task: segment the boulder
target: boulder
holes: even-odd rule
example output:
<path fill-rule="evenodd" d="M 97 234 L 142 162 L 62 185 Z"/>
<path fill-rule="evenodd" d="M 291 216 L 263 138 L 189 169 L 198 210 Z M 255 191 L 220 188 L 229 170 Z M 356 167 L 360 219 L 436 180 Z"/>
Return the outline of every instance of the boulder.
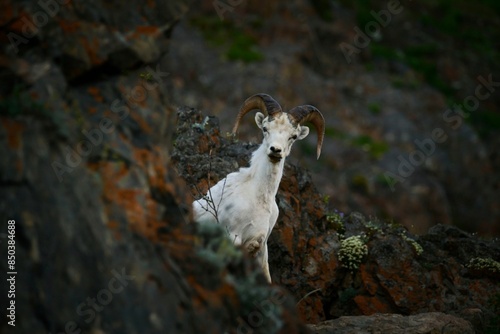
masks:
<path fill-rule="evenodd" d="M 309 326 L 314 334 L 344 334 L 355 333 L 362 334 L 377 333 L 412 334 L 471 334 L 476 333 L 470 323 L 465 320 L 449 315 L 437 312 L 431 313 L 423 313 L 406 317 L 398 314 L 375 314 L 371 316 L 343 316 L 337 319 L 323 322 L 319 324 Z"/>

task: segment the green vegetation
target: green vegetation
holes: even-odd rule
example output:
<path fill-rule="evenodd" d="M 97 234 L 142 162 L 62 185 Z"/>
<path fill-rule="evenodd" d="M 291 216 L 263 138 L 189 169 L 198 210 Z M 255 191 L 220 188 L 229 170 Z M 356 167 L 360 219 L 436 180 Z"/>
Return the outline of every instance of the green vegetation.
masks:
<path fill-rule="evenodd" d="M 406 234 L 402 233 L 400 234 L 403 239 L 404 240 L 412 245 L 417 255 L 418 256 L 422 254 L 423 253 L 423 249 L 420 244 L 416 241 L 407 236 Z"/>
<path fill-rule="evenodd" d="M 282 305 L 285 298 L 282 291 L 276 288 L 269 288 L 269 286 L 261 283 L 262 277 L 261 271 L 255 271 L 245 276 L 237 277 L 228 273 L 225 279 L 233 285 L 240 300 L 242 308 L 243 321 L 249 321 L 254 316 L 258 316 L 261 321 L 259 327 L 263 332 L 270 333 L 277 333 L 282 326 L 282 324 L 280 316 L 283 310 Z M 220 225 L 211 223 L 196 224 L 199 237 L 197 248 L 197 255 L 208 264 L 220 272 L 223 272 L 232 265 L 242 263 L 244 255 L 241 249 L 235 246 L 232 241 L 228 237 L 226 230 Z"/>
<path fill-rule="evenodd" d="M 356 190 L 363 193 L 367 194 L 369 191 L 369 181 L 366 177 L 365 175 L 360 174 L 356 174 L 351 177 L 351 186 Z"/>
<path fill-rule="evenodd" d="M 466 268 L 474 270 L 482 270 L 489 271 L 493 273 L 497 273 L 500 274 L 500 263 L 490 258 L 476 258 L 478 257 L 471 259 L 467 265 L 466 264 Z"/>
<path fill-rule="evenodd" d="M 0 113 L 8 116 L 13 117 L 20 115 L 27 114 L 35 114 L 46 115 L 47 113 L 42 103 L 38 102 L 30 96 L 28 94 L 24 89 L 22 85 L 16 84 L 18 85 L 14 85 L 12 92 L 6 97 L 0 101 Z"/>
<path fill-rule="evenodd" d="M 343 234 L 345 231 L 345 227 L 343 221 L 342 221 L 344 214 L 339 212 L 334 212 L 336 213 L 331 213 L 326 215 L 326 219 L 330 226 L 332 228 L 340 234 Z"/>
<path fill-rule="evenodd" d="M 325 194 L 324 196 L 323 194 L 322 200 L 325 205 L 329 203 L 330 197 L 330 196 Z"/>
<path fill-rule="evenodd" d="M 141 78 L 149 82 L 153 81 L 154 77 L 153 79 L 153 74 L 149 72 L 143 72 L 139 74 L 140 78 Z"/>
<path fill-rule="evenodd" d="M 261 60 L 263 57 L 262 53 L 257 48 L 257 40 L 250 34 L 237 26 L 233 23 L 227 20 L 223 21 L 216 17 L 205 17 L 200 16 L 192 19 L 189 23 L 198 28 L 208 43 L 214 46 L 222 48 L 224 57 L 230 60 L 240 60 L 247 63 Z"/>
<path fill-rule="evenodd" d="M 392 60 L 397 60 L 411 67 L 415 72 L 420 74 L 425 82 L 442 92 L 445 96 L 450 97 L 455 93 L 455 89 L 442 80 L 438 73 L 435 61 L 435 57 L 438 51 L 436 45 L 432 43 L 424 44 L 416 46 L 408 46 L 403 49 L 393 48 L 373 41 L 370 45 L 372 56 Z M 414 82 L 411 86 L 415 86 Z"/>
<path fill-rule="evenodd" d="M 243 256 L 241 250 L 235 247 L 225 231 L 220 225 L 208 223 L 197 225 L 198 231 L 203 240 L 202 239 L 203 245 L 199 248 L 197 252 L 200 257 L 220 270 L 226 267 L 230 263 L 240 261 Z"/>
<path fill-rule="evenodd" d="M 380 226 L 376 225 L 374 222 L 370 221 L 369 220 L 366 224 L 365 222 L 365 226 L 367 229 L 367 236 L 370 237 L 376 235 L 374 234 L 379 234 L 384 235 L 384 233 Z"/>
<path fill-rule="evenodd" d="M 259 332 L 266 333 L 278 333 L 283 325 L 281 318 L 283 310 L 282 304 L 285 297 L 282 291 L 275 287 L 270 288 L 266 285 L 258 285 L 257 278 L 259 272 L 253 272 L 244 279 L 241 279 L 236 282 L 235 287 L 243 309 L 244 320 L 248 321 L 251 326 L 255 323 L 251 321 L 259 318 Z M 245 332 L 252 332 L 249 326 Z"/>
<path fill-rule="evenodd" d="M 378 103 L 369 103 L 368 106 L 369 111 L 374 115 L 378 115 L 380 114 L 382 109 L 380 104 Z"/>
<path fill-rule="evenodd" d="M 354 137 L 352 137 L 343 132 L 336 129 L 332 127 L 326 127 L 325 132 L 325 136 L 331 138 L 338 139 L 347 142 L 352 146 L 361 148 L 371 156 L 371 158 L 378 159 L 385 153 L 390 149 L 388 144 L 382 141 L 378 141 L 367 135 L 361 135 Z M 376 113 L 381 109 L 380 105 L 376 104 L 371 104 L 370 110 L 377 110 Z"/>
<path fill-rule="evenodd" d="M 389 147 L 387 143 L 380 141 L 375 140 L 369 136 L 365 135 L 361 135 L 351 139 L 351 144 L 354 146 L 361 147 L 365 152 L 369 153 L 371 157 L 375 159 L 379 159 L 384 153 L 388 151 Z"/>
<path fill-rule="evenodd" d="M 360 265 L 368 253 L 368 248 L 363 237 L 361 236 L 352 236 L 341 241 L 340 249 L 338 255 L 340 261 L 344 267 L 353 271 L 358 269 Z"/>
<path fill-rule="evenodd" d="M 347 139 L 348 136 L 344 133 L 343 132 L 336 129 L 334 127 L 326 126 L 325 131 L 325 136 L 330 138 L 343 139 L 341 140 Z"/>

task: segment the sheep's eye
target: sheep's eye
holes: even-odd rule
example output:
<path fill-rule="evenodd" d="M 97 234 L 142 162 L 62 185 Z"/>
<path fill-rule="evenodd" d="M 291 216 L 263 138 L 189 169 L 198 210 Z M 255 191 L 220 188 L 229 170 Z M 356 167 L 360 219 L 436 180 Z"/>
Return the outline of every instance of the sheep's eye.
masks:
<path fill-rule="evenodd" d="M 293 135 L 290 139 L 296 140 L 297 139 L 297 135 Z"/>
<path fill-rule="evenodd" d="M 264 131 L 262 132 L 267 132 L 267 128 L 265 127 L 264 126 L 262 130 Z"/>

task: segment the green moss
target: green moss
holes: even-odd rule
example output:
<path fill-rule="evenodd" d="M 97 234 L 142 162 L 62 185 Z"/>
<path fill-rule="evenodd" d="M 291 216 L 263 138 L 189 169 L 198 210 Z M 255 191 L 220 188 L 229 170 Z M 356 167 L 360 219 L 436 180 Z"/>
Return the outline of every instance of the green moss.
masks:
<path fill-rule="evenodd" d="M 139 77 L 149 82 L 153 81 L 154 78 L 152 73 L 148 72 L 143 72 L 139 74 Z"/>
<path fill-rule="evenodd" d="M 415 251 L 417 255 L 418 256 L 422 254 L 423 253 L 423 249 L 420 244 L 416 241 L 407 236 L 406 234 L 402 233 L 401 232 L 401 237 L 407 242 L 411 244 Z"/>
<path fill-rule="evenodd" d="M 379 185 L 391 189 L 389 181 L 395 181 L 384 174 L 382 173 L 378 173 L 380 174 L 376 174 L 375 179 L 375 183 Z"/>
<path fill-rule="evenodd" d="M 352 270 L 357 270 L 364 259 L 368 253 L 368 249 L 362 236 L 352 236 L 341 241 L 340 249 L 338 254 L 341 264 L 346 268 Z"/>
<path fill-rule="evenodd" d="M 448 84 L 440 77 L 436 67 L 435 58 L 438 51 L 436 44 L 432 43 L 410 46 L 408 46 L 402 49 L 390 47 L 373 41 L 370 45 L 372 56 L 392 60 L 399 61 L 411 67 L 415 72 L 420 74 L 425 81 L 448 97 L 453 96 L 455 89 Z M 399 83 L 393 80 L 393 85 L 402 87 L 408 85 L 401 78 Z M 410 85 L 415 87 L 415 82 Z"/>
<path fill-rule="evenodd" d="M 330 199 L 330 196 L 328 195 L 323 195 L 322 199 L 324 204 L 328 204 Z"/>
<path fill-rule="evenodd" d="M 365 226 L 367 230 L 367 236 L 370 237 L 376 234 L 381 234 L 383 235 L 384 233 L 380 226 L 376 225 L 374 222 L 370 221 L 369 221 L 365 223 Z"/>
<path fill-rule="evenodd" d="M 249 62 L 259 61 L 263 59 L 263 55 L 257 50 L 256 43 L 256 39 L 248 35 L 240 34 L 235 36 L 233 41 L 230 45 L 226 53 L 227 58 L 230 60 L 241 60 L 248 63 Z"/>
<path fill-rule="evenodd" d="M 326 126 L 325 129 L 325 136 L 327 137 L 339 139 L 347 139 L 348 137 L 345 133 L 341 131 L 334 128 L 335 127 Z"/>
<path fill-rule="evenodd" d="M 331 213 L 326 215 L 326 219 L 329 224 L 329 227 L 333 229 L 339 233 L 339 234 L 343 234 L 345 232 L 345 228 L 342 218 L 343 220 L 343 214 L 335 212 L 336 213 Z"/>
<path fill-rule="evenodd" d="M 478 257 L 471 259 L 467 265 L 466 264 L 466 268 L 474 270 L 478 270 L 482 271 L 483 270 L 491 272 L 500 274 L 500 263 L 490 258 L 476 258 Z"/>
<path fill-rule="evenodd" d="M 388 144 L 384 142 L 375 140 L 369 136 L 365 135 L 361 135 L 351 139 L 351 145 L 361 147 L 364 151 L 368 152 L 373 159 L 379 159 L 389 148 Z"/>
<path fill-rule="evenodd" d="M 356 174 L 352 176 L 351 181 L 351 185 L 354 189 L 363 193 L 368 193 L 369 189 L 369 182 L 367 178 L 364 175 L 360 174 Z"/>
<path fill-rule="evenodd" d="M 381 112 L 382 108 L 381 108 L 380 104 L 376 103 L 369 103 L 368 106 L 369 111 L 374 115 L 379 115 Z"/>
<path fill-rule="evenodd" d="M 208 43 L 214 46 L 220 47 L 224 50 L 223 55 L 230 60 L 240 60 L 246 62 L 252 62 L 262 60 L 263 56 L 257 47 L 257 40 L 247 32 L 238 27 L 233 23 L 227 20 L 223 21 L 215 17 L 198 16 L 190 20 L 190 24 L 198 28 Z"/>

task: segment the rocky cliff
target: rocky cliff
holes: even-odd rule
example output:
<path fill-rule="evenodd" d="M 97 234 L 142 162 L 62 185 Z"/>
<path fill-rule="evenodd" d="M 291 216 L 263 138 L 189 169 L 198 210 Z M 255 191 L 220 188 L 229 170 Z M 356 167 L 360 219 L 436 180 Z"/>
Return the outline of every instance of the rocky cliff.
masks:
<path fill-rule="evenodd" d="M 218 228 L 200 231 L 190 223 L 189 203 L 191 199 L 188 189 L 168 160 L 176 116 L 167 94 L 167 75 L 158 63 L 168 44 L 170 31 L 185 10 L 186 4 L 180 1 L 118 2 L 92 1 L 26 1 L 22 2 L 2 2 L 0 20 L 3 31 L 0 59 L 1 95 L 0 136 L 0 160 L 1 281 L 1 333 L 234 333 L 258 326 L 261 333 L 285 332 L 306 333 L 306 327 L 300 323 L 291 296 L 277 286 L 268 286 L 250 261 L 223 239 Z M 8 220 L 15 220 L 15 262 L 7 269 Z M 5 311 L 13 300 L 15 307 L 11 325 L 6 322 Z M 16 272 L 14 285 L 6 283 L 6 271 Z M 16 296 L 5 297 L 12 286 Z"/>
<path fill-rule="evenodd" d="M 0 308 L 5 310 L 15 301 L 15 314 L 9 311 L 16 328 L 2 320 L 0 332 L 41 333 L 299 333 L 330 330 L 328 326 L 373 329 L 414 327 L 415 332 L 423 330 L 418 324 L 430 320 L 434 331 L 446 327 L 485 332 L 498 328 L 500 251 L 498 241 L 480 239 L 453 226 L 437 225 L 422 236 L 412 235 L 406 228 L 348 211 L 344 214 L 328 207 L 328 196 L 320 195 L 308 172 L 299 164 L 287 163 L 277 199 L 281 214 L 269 242 L 271 271 L 275 285 L 269 286 L 253 262 L 231 245 L 217 226 L 201 228 L 191 222 L 190 203 L 195 195 L 240 166 L 245 165 L 256 146 L 226 135 L 213 115 L 216 109 L 177 108 L 179 88 L 185 85 L 185 96 L 198 98 L 188 86 L 199 79 L 197 74 L 187 69 L 182 80 L 172 70 L 182 58 L 187 65 L 192 58 L 181 56 L 186 44 L 178 41 L 193 32 L 176 25 L 190 5 L 182 1 L 44 1 L 2 1 L 0 11 L 0 236 L 2 278 Z M 7 244 L 15 239 L 15 262 L 7 263 Z M 247 47 L 245 42 L 233 50 L 234 68 L 240 68 L 238 49 Z M 273 4 L 249 9 L 272 10 Z M 288 87 L 289 82 L 262 80 Z M 223 75 L 215 81 L 230 82 Z M 391 312 L 391 316 L 370 315 Z M 282 26 L 279 34 L 290 32 Z M 209 93 L 202 100 L 212 100 Z"/>
<path fill-rule="evenodd" d="M 172 78 L 172 102 L 195 107 L 221 118 L 223 131 L 230 131 L 234 116 L 243 100 L 259 91 L 269 93 L 287 108 L 302 104 L 311 104 L 319 108 L 325 116 L 327 128 L 322 157 L 318 162 L 309 152 L 314 149 L 314 140 L 306 140 L 297 145 L 290 158 L 308 168 L 321 193 L 330 196 L 332 205 L 343 211 L 358 211 L 402 223 L 413 233 L 422 234 L 435 224 L 452 224 L 472 233 L 477 232 L 485 236 L 500 235 L 500 173 L 500 137 L 499 51 L 500 31 L 499 8 L 495 1 L 442 0 L 430 2 L 400 1 L 389 11 L 390 0 L 358 1 L 330 1 L 316 0 L 263 3 L 257 0 L 233 1 L 226 10 L 217 11 L 211 1 L 192 9 L 172 33 L 172 43 L 176 45 L 167 56 L 167 66 Z M 250 127 L 241 127 L 242 139 L 258 141 Z"/>
<path fill-rule="evenodd" d="M 285 288 L 295 297 L 299 314 L 302 320 L 312 324 L 344 316 L 390 313 L 405 315 L 439 312 L 464 319 L 479 332 L 492 330 L 499 325 L 500 271 L 500 244 L 497 239 L 488 241 L 451 226 L 437 224 L 422 236 L 412 235 L 404 226 L 385 222 L 373 217 L 368 218 L 358 213 L 345 214 L 328 208 L 327 199 L 320 196 L 307 171 L 287 162 L 276 200 L 281 213 L 269 241 L 269 260 L 273 282 Z M 214 184 L 230 172 L 248 164 L 251 153 L 258 145 L 239 141 L 233 137 L 221 134 L 217 118 L 205 116 L 195 109 L 180 108 L 179 121 L 172 158 L 180 174 L 191 187 L 194 197 L 202 195 L 210 185 Z M 381 318 L 370 322 L 368 328 L 390 322 L 394 320 Z M 346 322 L 363 329 L 367 322 L 361 318 Z M 401 318 L 398 326 L 405 328 L 408 318 Z M 417 333 L 422 328 L 409 326 L 407 331 Z M 434 319 L 439 324 L 441 316 L 429 316 L 425 320 Z M 468 331 L 458 325 L 456 333 Z M 441 328 L 449 322 L 445 321 L 435 328 Z"/>

